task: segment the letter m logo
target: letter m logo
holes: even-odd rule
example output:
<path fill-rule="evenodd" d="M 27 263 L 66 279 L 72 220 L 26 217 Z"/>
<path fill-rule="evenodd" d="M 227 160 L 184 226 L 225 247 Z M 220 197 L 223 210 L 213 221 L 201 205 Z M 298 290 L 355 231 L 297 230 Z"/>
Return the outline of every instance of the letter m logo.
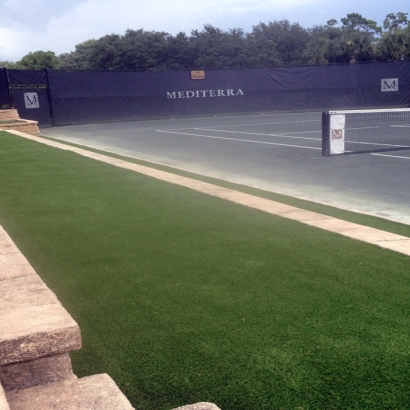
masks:
<path fill-rule="evenodd" d="M 25 105 L 26 109 L 39 108 L 40 108 L 38 96 L 36 92 L 30 92 L 28 93 L 24 93 L 24 97 Z"/>
<path fill-rule="evenodd" d="M 399 82 L 398 78 L 392 78 L 390 79 L 382 79 L 381 82 L 381 92 L 387 92 L 398 91 L 399 89 Z"/>

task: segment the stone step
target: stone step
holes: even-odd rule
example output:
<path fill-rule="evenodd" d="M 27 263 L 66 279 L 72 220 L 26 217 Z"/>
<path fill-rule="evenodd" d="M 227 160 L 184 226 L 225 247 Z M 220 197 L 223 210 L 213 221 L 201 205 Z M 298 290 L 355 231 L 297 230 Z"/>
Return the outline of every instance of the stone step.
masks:
<path fill-rule="evenodd" d="M 120 390 L 112 379 L 106 373 L 77 379 L 67 380 L 60 382 L 46 384 L 19 390 L 14 390 L 6 391 L 6 397 L 11 410 L 102 410 L 132 410 L 133 408 L 128 400 Z"/>
<path fill-rule="evenodd" d="M 7 131 L 17 131 L 31 135 L 36 136 L 40 136 L 41 132 L 38 126 L 38 122 L 37 121 L 25 120 L 19 120 L 19 122 L 18 123 L 14 123 L 8 124 L 0 123 L 0 130 Z"/>
<path fill-rule="evenodd" d="M 17 109 L 7 109 L 5 110 L 0 110 L 0 121 L 5 121 L 16 120 L 20 119 Z"/>
<path fill-rule="evenodd" d="M 81 348 L 81 334 L 78 325 L 63 307 L 55 295 L 44 283 L 1 226 L 0 227 L 0 382 L 6 390 L 17 388 L 24 388 L 43 383 L 52 382 L 74 377 L 71 368 L 71 361 L 67 352 Z"/>
<path fill-rule="evenodd" d="M 4 390 L 1 384 L 0 385 L 0 410 L 10 410 L 6 397 Z"/>
<path fill-rule="evenodd" d="M 8 131 L 13 130 L 29 134 L 35 136 L 40 136 L 41 132 L 38 126 L 38 121 L 36 121 L 21 119 L 16 109 L 10 109 L 6 110 L 0 110 L 0 130 Z M 13 121 L 13 124 L 8 122 Z"/>

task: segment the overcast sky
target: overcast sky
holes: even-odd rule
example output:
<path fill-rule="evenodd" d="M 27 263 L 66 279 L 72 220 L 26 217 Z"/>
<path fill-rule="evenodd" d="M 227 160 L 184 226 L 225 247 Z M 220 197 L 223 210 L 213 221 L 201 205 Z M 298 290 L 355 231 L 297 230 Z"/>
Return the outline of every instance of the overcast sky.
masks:
<path fill-rule="evenodd" d="M 173 35 L 182 31 L 188 34 L 195 29 L 202 30 L 204 24 L 211 24 L 220 29 L 241 28 L 248 32 L 258 23 L 286 19 L 293 23 L 297 22 L 306 28 L 324 24 L 333 17 L 339 21 L 349 13 L 358 12 L 365 18 L 374 20 L 381 26 L 387 13 L 410 12 L 410 0 L 375 1 L 367 0 L 198 0 L 28 0 L 0 0 L 0 60 L 17 61 L 29 52 L 40 50 L 53 51 L 57 54 L 74 51 L 75 45 L 92 38 L 96 39 L 110 33 L 123 34 L 126 29 L 143 29 L 147 31 L 164 31 Z"/>

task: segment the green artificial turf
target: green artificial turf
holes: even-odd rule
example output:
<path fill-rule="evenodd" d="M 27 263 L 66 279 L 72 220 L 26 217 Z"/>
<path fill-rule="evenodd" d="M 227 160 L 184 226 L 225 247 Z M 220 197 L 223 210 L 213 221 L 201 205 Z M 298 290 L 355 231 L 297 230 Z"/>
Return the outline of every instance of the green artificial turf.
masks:
<path fill-rule="evenodd" d="M 198 180 L 257 196 L 311 211 L 334 217 L 340 219 L 401 235 L 410 237 L 410 225 L 401 223 L 391 220 L 366 214 L 354 212 L 322 204 L 281 194 L 223 180 L 193 173 L 175 168 L 130 157 L 123 156 L 110 152 L 96 149 L 49 137 L 41 136 L 46 139 L 85 149 L 94 152 L 146 166 L 168 172 Z"/>
<path fill-rule="evenodd" d="M 0 132 L 0 223 L 9 233 L 43 279 L 81 326 L 84 348 L 72 354 L 75 373 L 80 376 L 106 372 L 110 374 L 138 410 L 164 410 L 199 401 L 215 402 L 222 410 L 325 409 L 405 409 L 410 401 L 409 298 L 410 288 L 409 257 L 234 204 L 63 151 Z"/>

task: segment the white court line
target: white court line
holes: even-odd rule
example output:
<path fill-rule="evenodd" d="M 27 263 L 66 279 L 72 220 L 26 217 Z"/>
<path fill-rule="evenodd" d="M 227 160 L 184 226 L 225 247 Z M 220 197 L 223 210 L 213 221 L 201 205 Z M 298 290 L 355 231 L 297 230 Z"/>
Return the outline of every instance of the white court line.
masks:
<path fill-rule="evenodd" d="M 344 129 L 348 131 L 352 130 L 356 130 L 369 129 L 377 129 L 382 127 L 378 126 L 368 126 L 366 127 L 352 127 L 346 128 Z"/>
<path fill-rule="evenodd" d="M 251 135 L 268 136 L 284 138 L 304 139 L 308 140 L 312 140 L 321 141 L 321 138 L 315 138 L 301 137 L 293 136 L 285 134 L 271 134 L 259 133 L 249 132 L 231 131 L 214 129 L 206 128 L 194 128 L 192 129 L 199 130 L 212 131 L 228 133 L 243 134 Z M 291 134 L 304 133 L 309 133 L 320 132 L 318 131 L 307 131 L 303 132 L 297 132 Z"/>
<path fill-rule="evenodd" d="M 322 148 L 311 147 L 294 145 L 290 144 L 285 144 L 269 142 L 260 141 L 248 140 L 231 138 L 223 137 L 218 137 L 205 135 L 186 133 L 177 132 L 173 131 L 159 130 L 154 130 L 157 132 L 174 134 L 181 135 L 185 135 L 206 138 L 215 139 L 228 140 L 242 142 L 254 143 L 261 144 L 271 145 L 284 146 L 298 148 L 308 149 L 321 150 Z"/>
<path fill-rule="evenodd" d="M 399 156 L 395 155 L 381 154 L 376 153 L 372 153 L 371 155 L 378 156 L 389 157 L 394 158 L 405 159 L 410 160 L 410 157 Z"/>
<path fill-rule="evenodd" d="M 295 121 L 279 122 L 269 123 L 271 122 L 265 123 L 252 123 L 242 124 L 228 125 L 224 125 L 214 126 L 219 128 L 234 127 L 254 126 L 268 125 L 287 124 L 303 123 L 312 122 L 321 122 L 321 120 L 305 120 L 303 121 Z M 209 128 L 214 128 L 212 127 L 206 127 Z"/>

